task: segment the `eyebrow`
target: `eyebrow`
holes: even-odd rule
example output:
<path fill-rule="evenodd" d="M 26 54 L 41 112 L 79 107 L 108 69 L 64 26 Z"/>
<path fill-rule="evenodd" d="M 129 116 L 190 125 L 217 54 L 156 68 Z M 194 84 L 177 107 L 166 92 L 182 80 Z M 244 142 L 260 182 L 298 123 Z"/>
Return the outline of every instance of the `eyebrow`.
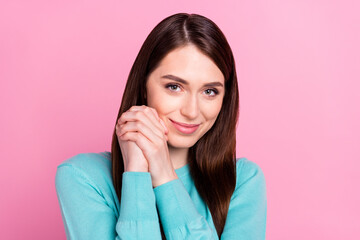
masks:
<path fill-rule="evenodd" d="M 189 83 L 185 80 L 179 77 L 169 74 L 163 76 L 160 78 L 163 78 L 173 80 L 181 83 L 187 85 L 189 85 Z M 212 82 L 204 84 L 204 86 L 208 87 L 212 87 L 216 86 L 223 87 L 223 84 L 219 82 Z"/>

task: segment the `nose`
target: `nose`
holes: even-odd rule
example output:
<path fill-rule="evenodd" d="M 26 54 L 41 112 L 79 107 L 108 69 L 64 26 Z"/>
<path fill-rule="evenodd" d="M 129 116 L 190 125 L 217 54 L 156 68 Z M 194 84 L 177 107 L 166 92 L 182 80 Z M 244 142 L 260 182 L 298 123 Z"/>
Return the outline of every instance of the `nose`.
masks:
<path fill-rule="evenodd" d="M 196 95 L 193 95 L 189 94 L 183 102 L 181 109 L 181 114 L 188 118 L 189 119 L 194 119 L 198 117 L 199 113 L 199 104 Z"/>

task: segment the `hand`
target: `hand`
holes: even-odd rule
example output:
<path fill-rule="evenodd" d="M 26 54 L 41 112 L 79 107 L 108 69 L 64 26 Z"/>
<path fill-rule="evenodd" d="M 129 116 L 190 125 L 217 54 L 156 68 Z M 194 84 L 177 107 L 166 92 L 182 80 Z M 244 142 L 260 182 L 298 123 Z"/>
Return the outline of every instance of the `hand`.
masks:
<path fill-rule="evenodd" d="M 130 141 L 135 143 L 141 150 L 148 162 L 149 171 L 151 175 L 153 186 L 155 187 L 177 178 L 174 168 L 170 159 L 167 142 L 167 136 L 168 130 L 162 120 L 158 115 L 155 109 L 142 105 L 144 106 L 132 106 L 127 112 L 123 113 L 119 119 L 120 124 L 119 137 L 122 141 Z"/>
<path fill-rule="evenodd" d="M 129 171 L 134 172 L 149 172 L 148 163 L 140 148 L 136 145 L 136 143 L 131 141 L 123 140 L 120 137 L 121 123 L 119 118 L 116 125 L 116 132 L 123 159 L 124 165 L 124 171 L 127 172 Z"/>

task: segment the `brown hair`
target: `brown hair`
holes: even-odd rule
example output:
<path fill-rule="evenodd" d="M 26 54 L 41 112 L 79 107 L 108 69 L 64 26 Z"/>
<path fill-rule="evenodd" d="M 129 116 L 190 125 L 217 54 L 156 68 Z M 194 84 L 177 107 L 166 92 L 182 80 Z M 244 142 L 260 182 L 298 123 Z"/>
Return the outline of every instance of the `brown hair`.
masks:
<path fill-rule="evenodd" d="M 189 44 L 193 44 L 204 54 L 212 59 L 223 74 L 225 79 L 225 92 L 221 109 L 217 118 L 211 129 L 189 149 L 189 168 L 198 192 L 210 210 L 218 235 L 221 236 L 224 228 L 231 197 L 234 191 L 236 183 L 236 128 L 239 112 L 239 97 L 234 58 L 230 47 L 224 35 L 216 24 L 206 17 L 196 14 L 179 13 L 170 16 L 161 21 L 150 33 L 143 44 L 130 71 L 115 125 L 121 114 L 134 105 L 146 105 L 145 95 L 147 78 L 158 65 L 165 55 L 176 48 Z M 122 175 L 124 171 L 123 160 L 114 126 L 111 149 L 113 182 L 119 201 L 121 197 Z M 161 226 L 162 237 L 165 236 Z"/>

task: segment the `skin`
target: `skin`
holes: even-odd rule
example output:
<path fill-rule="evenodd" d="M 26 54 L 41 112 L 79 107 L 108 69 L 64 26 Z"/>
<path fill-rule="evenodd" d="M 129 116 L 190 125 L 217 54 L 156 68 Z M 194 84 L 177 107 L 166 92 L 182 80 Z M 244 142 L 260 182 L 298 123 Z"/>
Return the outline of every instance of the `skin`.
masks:
<path fill-rule="evenodd" d="M 213 125 L 220 111 L 225 93 L 224 82 L 224 77 L 221 71 L 211 59 L 202 53 L 193 45 L 187 45 L 172 51 L 165 56 L 158 66 L 148 77 L 146 87 L 147 106 L 134 106 L 120 116 L 116 127 L 119 143 L 124 159 L 125 171 L 150 172 L 154 188 L 155 187 L 177 178 L 175 170 L 188 163 L 188 151 Z M 195 132 L 188 134 L 182 133 L 176 129 L 172 121 L 187 124 L 200 124 Z M 170 79 L 169 75 L 178 77 L 186 81 L 186 83 Z"/>

